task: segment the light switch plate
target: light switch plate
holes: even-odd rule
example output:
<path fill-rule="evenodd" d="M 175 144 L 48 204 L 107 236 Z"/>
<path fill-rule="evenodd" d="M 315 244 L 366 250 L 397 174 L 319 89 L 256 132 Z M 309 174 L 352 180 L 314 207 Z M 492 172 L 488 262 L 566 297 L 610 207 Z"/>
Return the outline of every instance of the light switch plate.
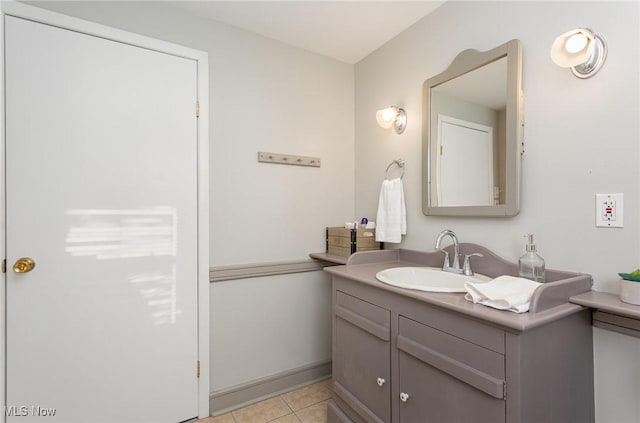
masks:
<path fill-rule="evenodd" d="M 596 216 L 596 227 L 615 227 L 620 228 L 624 226 L 623 221 L 623 193 L 617 193 L 615 194 L 596 194 L 596 208 L 595 212 Z"/>

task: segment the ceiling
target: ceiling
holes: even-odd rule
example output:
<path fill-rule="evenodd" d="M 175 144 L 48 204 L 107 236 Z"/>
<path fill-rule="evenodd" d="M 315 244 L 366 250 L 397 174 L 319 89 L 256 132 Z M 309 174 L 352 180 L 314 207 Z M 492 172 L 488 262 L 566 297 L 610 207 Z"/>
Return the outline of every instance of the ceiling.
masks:
<path fill-rule="evenodd" d="M 306 0 L 280 1 L 205 1 L 173 0 L 172 4 L 189 12 L 218 21 L 319 54 L 352 64 L 356 63 L 441 5 L 446 0 L 438 1 L 310 1 Z"/>

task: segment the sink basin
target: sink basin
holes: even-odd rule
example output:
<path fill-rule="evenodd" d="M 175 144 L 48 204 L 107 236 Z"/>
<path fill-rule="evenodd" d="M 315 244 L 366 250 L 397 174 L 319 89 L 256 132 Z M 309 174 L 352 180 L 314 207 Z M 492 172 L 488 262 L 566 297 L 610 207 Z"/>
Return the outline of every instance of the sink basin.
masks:
<path fill-rule="evenodd" d="M 467 276 L 460 274 L 456 274 L 442 271 L 440 268 L 428 267 L 399 267 L 382 270 L 376 274 L 376 278 L 381 282 L 398 287 L 403 288 L 433 292 L 466 292 L 464 286 L 465 282 L 480 283 L 484 283 L 493 279 L 484 275 L 476 274 L 473 276 Z"/>

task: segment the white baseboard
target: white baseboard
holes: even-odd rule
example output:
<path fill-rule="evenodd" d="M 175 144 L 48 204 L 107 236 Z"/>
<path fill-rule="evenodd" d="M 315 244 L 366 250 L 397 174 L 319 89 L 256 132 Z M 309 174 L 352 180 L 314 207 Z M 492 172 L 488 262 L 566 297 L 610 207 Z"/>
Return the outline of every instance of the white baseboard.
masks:
<path fill-rule="evenodd" d="M 213 416 L 221 414 L 298 388 L 331 377 L 332 367 L 331 361 L 326 361 L 301 367 L 273 375 L 232 387 L 212 392 L 210 395 L 210 414 Z"/>

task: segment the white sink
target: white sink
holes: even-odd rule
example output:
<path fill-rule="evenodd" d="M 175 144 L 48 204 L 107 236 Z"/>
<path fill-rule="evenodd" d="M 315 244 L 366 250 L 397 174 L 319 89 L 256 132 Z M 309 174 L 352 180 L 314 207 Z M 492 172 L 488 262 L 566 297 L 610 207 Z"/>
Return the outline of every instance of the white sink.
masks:
<path fill-rule="evenodd" d="M 398 267 L 380 271 L 376 274 L 376 278 L 381 282 L 398 287 L 433 292 L 466 292 L 464 286 L 465 282 L 480 283 L 484 283 L 493 279 L 483 275 L 476 274 L 473 276 L 468 276 L 443 271 L 439 268 L 429 267 Z"/>

